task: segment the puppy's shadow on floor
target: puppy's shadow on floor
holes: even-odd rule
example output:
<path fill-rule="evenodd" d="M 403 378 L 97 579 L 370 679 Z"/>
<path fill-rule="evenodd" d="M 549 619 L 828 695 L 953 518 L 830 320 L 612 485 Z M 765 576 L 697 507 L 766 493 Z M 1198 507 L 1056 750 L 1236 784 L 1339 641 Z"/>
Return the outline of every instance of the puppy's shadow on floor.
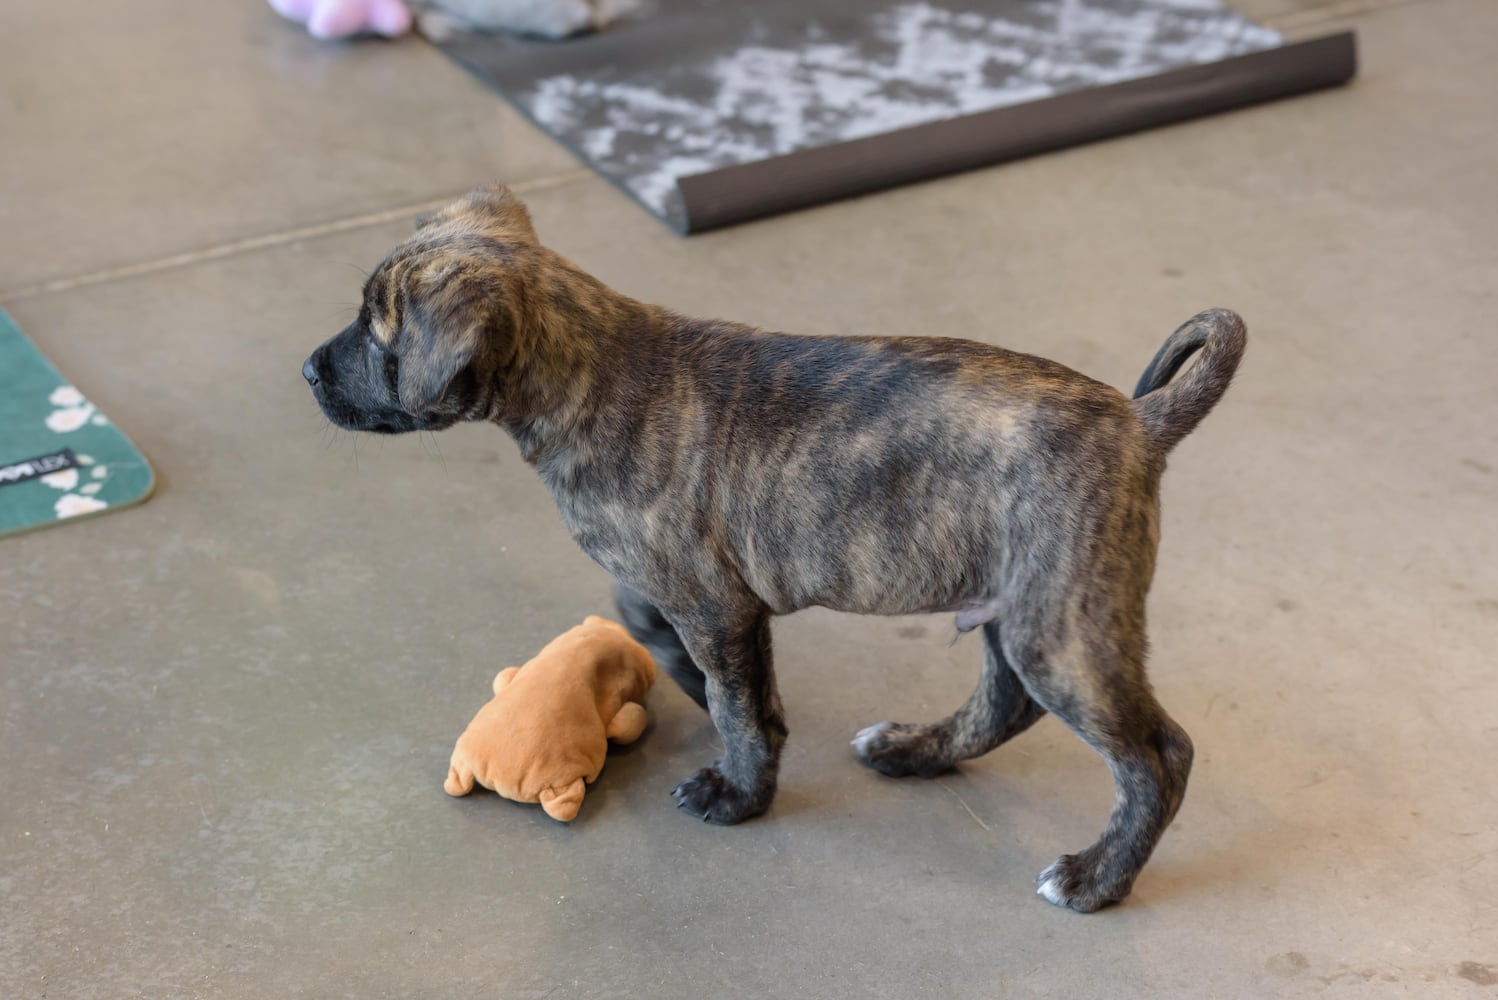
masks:
<path fill-rule="evenodd" d="M 609 744 L 607 762 L 597 781 L 587 789 L 589 799 L 596 797 L 599 805 L 616 793 L 634 809 L 676 808 L 669 794 L 678 784 L 720 757 L 724 748 L 709 715 L 683 695 L 664 707 L 651 706 L 651 718 L 641 738 L 629 744 Z M 748 821 L 748 826 L 817 808 L 814 797 L 782 784 L 767 815 Z"/>
<path fill-rule="evenodd" d="M 1294 870 L 1310 860 L 1298 859 L 1284 849 L 1286 831 L 1277 825 L 1258 827 L 1203 846 L 1184 858 L 1168 850 L 1161 850 L 1145 867 L 1138 880 L 1132 899 L 1151 906 L 1173 906 L 1189 900 L 1200 900 L 1222 895 L 1225 890 L 1245 891 L 1255 886 L 1268 887 L 1291 878 Z"/>
<path fill-rule="evenodd" d="M 1404 855 L 1404 843 L 1418 828 L 1396 818 L 1386 825 L 1372 825 L 1352 818 L 1371 808 L 1367 803 L 1350 804 L 1345 812 L 1296 811 L 1293 789 L 1272 790 L 1264 800 L 1243 791 L 1239 796 L 1222 787 L 1214 788 L 1215 798 L 1235 800 L 1227 815 L 1203 816 L 1201 832 L 1195 831 L 1189 793 L 1181 817 L 1167 831 L 1159 849 L 1144 870 L 1136 887 L 1136 897 L 1163 905 L 1230 891 L 1242 897 L 1257 892 L 1271 898 L 1282 888 L 1323 876 L 1330 859 L 1347 855 L 1366 858 Z M 1221 771 L 1213 775 L 1214 782 L 1223 780 Z"/>

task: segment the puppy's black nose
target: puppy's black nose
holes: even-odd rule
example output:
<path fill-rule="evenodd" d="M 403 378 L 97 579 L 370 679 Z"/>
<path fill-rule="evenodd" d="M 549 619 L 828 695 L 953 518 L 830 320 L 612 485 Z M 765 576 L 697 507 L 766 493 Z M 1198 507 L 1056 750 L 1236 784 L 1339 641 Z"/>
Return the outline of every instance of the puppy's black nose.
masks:
<path fill-rule="evenodd" d="M 304 362 L 302 373 L 309 385 L 315 386 L 319 383 L 319 379 L 311 358 Z"/>

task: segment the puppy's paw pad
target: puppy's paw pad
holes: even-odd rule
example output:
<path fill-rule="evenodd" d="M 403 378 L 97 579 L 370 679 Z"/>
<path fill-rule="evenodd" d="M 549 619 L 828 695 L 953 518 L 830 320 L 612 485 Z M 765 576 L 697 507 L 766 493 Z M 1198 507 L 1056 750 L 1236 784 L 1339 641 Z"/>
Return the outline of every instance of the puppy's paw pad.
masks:
<path fill-rule="evenodd" d="M 852 745 L 859 758 L 868 766 L 888 776 L 899 777 L 914 775 L 929 777 L 948 769 L 947 763 L 936 758 L 930 740 L 920 727 L 885 721 L 863 729 L 853 738 Z"/>
<path fill-rule="evenodd" d="M 1051 864 L 1036 879 L 1036 892 L 1052 904 L 1083 913 L 1090 913 L 1117 902 L 1128 894 L 1128 887 L 1111 891 L 1101 886 L 1094 868 L 1084 856 L 1066 855 Z"/>
<path fill-rule="evenodd" d="M 721 825 L 732 825 L 763 812 L 768 805 L 768 796 L 761 805 L 754 797 L 735 787 L 714 766 L 701 770 L 677 786 L 672 793 L 678 807 L 709 822 Z"/>

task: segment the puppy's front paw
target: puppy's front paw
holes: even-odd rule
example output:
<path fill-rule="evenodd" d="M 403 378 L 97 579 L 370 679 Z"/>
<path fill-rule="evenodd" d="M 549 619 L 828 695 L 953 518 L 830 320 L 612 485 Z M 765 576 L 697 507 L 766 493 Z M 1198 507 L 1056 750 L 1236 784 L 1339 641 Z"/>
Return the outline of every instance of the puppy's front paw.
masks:
<path fill-rule="evenodd" d="M 1090 913 L 1120 901 L 1128 895 L 1131 888 L 1128 884 L 1109 886 L 1099 867 L 1091 858 L 1088 851 L 1078 855 L 1064 855 L 1051 864 L 1036 878 L 1037 894 L 1054 904 L 1082 913 Z"/>
<path fill-rule="evenodd" d="M 932 777 L 950 768 L 950 763 L 941 756 L 938 746 L 925 727 L 889 722 L 881 722 L 860 731 L 851 742 L 858 756 L 866 765 L 888 776 L 895 777 L 911 776 Z"/>
<path fill-rule="evenodd" d="M 694 815 L 700 816 L 704 821 L 722 825 L 732 825 L 763 813 L 768 807 L 773 794 L 773 783 L 768 788 L 751 792 L 746 792 L 732 785 L 715 766 L 702 769 L 676 787 L 672 793 L 679 807 Z"/>

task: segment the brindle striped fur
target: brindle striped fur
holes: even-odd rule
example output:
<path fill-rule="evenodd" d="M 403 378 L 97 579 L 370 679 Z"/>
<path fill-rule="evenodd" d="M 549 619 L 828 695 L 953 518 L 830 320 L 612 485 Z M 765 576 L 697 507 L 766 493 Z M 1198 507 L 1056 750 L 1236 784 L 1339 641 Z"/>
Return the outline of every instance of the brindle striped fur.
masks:
<path fill-rule="evenodd" d="M 961 630 L 982 629 L 985 657 L 980 687 L 951 717 L 929 725 L 881 723 L 861 732 L 854 744 L 865 763 L 888 775 L 931 775 L 993 749 L 1051 711 L 1105 758 L 1117 781 L 1115 807 L 1100 841 L 1042 872 L 1038 890 L 1053 902 L 1086 912 L 1123 898 L 1181 802 L 1192 758 L 1191 741 L 1158 704 L 1145 677 L 1145 604 L 1158 542 L 1158 488 L 1168 450 L 1203 418 L 1225 390 L 1245 346 L 1244 326 L 1225 309 L 1200 313 L 1168 339 L 1132 399 L 1055 362 L 955 339 L 789 337 L 731 323 L 690 319 L 619 295 L 538 243 L 523 205 L 504 188 L 475 192 L 422 224 L 371 276 L 359 320 L 318 349 L 303 368 L 321 407 L 341 427 L 386 432 L 444 428 L 460 420 L 491 420 L 510 432 L 552 492 L 573 538 L 617 580 L 620 617 L 712 717 L 726 745 L 723 757 L 674 789 L 679 805 L 714 823 L 738 823 L 770 806 L 786 730 L 771 665 L 769 618 L 814 605 L 870 615 L 952 611 Z M 1177 382 L 1169 381 L 1198 348 L 1202 358 Z"/>

